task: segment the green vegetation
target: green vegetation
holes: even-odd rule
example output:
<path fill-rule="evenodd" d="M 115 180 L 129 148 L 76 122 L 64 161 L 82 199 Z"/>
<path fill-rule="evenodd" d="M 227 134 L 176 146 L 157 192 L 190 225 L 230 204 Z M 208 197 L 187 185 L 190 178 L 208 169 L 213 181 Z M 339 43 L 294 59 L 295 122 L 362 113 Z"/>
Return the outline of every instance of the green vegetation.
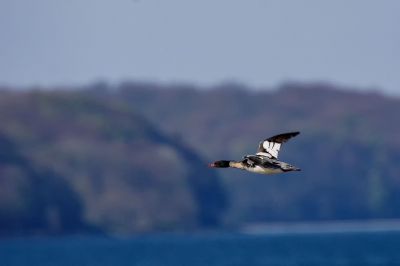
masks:
<path fill-rule="evenodd" d="M 170 87 L 157 86 L 153 84 L 124 83 L 109 94 L 133 106 L 154 123 L 171 135 L 178 136 L 210 161 L 218 159 L 237 159 L 246 154 L 254 153 L 259 141 L 274 134 L 287 131 L 300 130 L 301 134 L 284 147 L 280 155 L 282 159 L 302 168 L 300 173 L 275 176 L 259 176 L 237 171 L 220 171 L 231 200 L 231 207 L 224 219 L 229 224 L 268 221 L 347 219 L 400 218 L 400 183 L 398 178 L 400 170 L 399 162 L 400 158 L 400 121 L 398 117 L 400 110 L 400 99 L 385 97 L 375 93 L 364 93 L 341 89 L 325 84 L 286 84 L 277 90 L 254 92 L 238 85 L 229 84 L 206 90 L 200 90 L 190 86 Z M 99 91 L 94 87 L 87 89 L 94 95 L 108 95 Z"/>
<path fill-rule="evenodd" d="M 43 168 L 38 169 L 19 154 L 16 147 L 5 136 L 0 136 L 0 235 L 5 235 L 10 233 L 17 234 L 39 234 L 46 233 L 77 232 L 83 230 L 88 231 L 93 229 L 86 225 L 82 219 L 82 206 L 77 194 L 74 192 L 67 182 L 54 173 Z"/>
<path fill-rule="evenodd" d="M 278 90 L 254 92 L 237 85 L 226 85 L 206 90 L 184 85 L 164 86 L 140 83 L 126 83 L 114 88 L 102 84 L 71 91 L 54 91 L 0 92 L 0 228 L 0 234 L 42 234 L 80 232 L 130 233 L 155 231 L 190 230 L 236 225 L 251 222 L 388 218 L 400 218 L 400 183 L 398 179 L 400 155 L 399 125 L 400 100 L 373 93 L 350 92 L 322 84 L 286 84 Z M 228 169 L 221 171 L 208 169 L 205 162 L 220 159 L 237 159 L 246 154 L 254 153 L 259 141 L 274 134 L 294 130 L 300 130 L 302 134 L 283 147 L 280 158 L 302 168 L 303 172 L 272 176 L 257 175 Z"/>
<path fill-rule="evenodd" d="M 183 145 L 170 139 L 125 105 L 111 100 L 101 100 L 78 93 L 54 92 L 34 92 L 20 93 L 2 92 L 0 98 L 0 118 L 2 122 L 1 133 L 16 146 L 3 143 L 0 164 L 1 176 L 0 221 L 3 233 L 20 232 L 13 229 L 14 219 L 22 223 L 19 228 L 32 228 L 33 233 L 69 232 L 67 226 L 73 226 L 73 231 L 87 231 L 89 226 L 105 232 L 120 233 L 143 232 L 157 230 L 192 230 L 198 228 L 218 226 L 220 217 L 226 205 L 225 196 L 217 175 L 203 166 L 205 162 L 192 151 Z M 45 169 L 55 175 L 34 171 L 33 168 Z"/>

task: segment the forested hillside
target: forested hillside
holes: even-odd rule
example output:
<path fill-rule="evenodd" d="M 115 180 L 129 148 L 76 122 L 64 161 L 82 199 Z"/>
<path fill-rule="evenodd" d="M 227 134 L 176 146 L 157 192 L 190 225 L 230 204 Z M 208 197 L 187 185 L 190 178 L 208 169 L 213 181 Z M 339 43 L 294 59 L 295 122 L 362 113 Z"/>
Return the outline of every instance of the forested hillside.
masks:
<path fill-rule="evenodd" d="M 43 167 L 36 166 L 19 154 L 17 147 L 8 139 L 0 134 L 0 235 L 17 234 L 39 234 L 44 233 L 51 234 L 63 232 L 70 233 L 84 231 L 96 231 L 85 223 L 82 218 L 82 204 L 77 193 L 73 190 L 68 182 L 55 173 Z"/>
<path fill-rule="evenodd" d="M 374 93 L 361 93 L 324 84 L 287 84 L 275 90 L 253 91 L 238 85 L 227 84 L 213 88 L 198 88 L 186 85 L 162 86 L 148 83 L 125 83 L 118 86 L 99 84 L 74 90 L 25 91 L 3 90 L 0 94 L 0 234 L 43 234 L 77 232 L 131 233 L 156 231 L 193 230 L 226 226 L 238 226 L 251 222 L 355 219 L 400 218 L 400 118 L 400 99 L 387 97 Z M 206 168 L 207 162 L 222 159 L 240 159 L 243 155 L 255 153 L 259 141 L 275 134 L 295 130 L 302 133 L 283 146 L 279 158 L 301 168 L 301 172 L 267 176 L 229 169 L 218 170 Z"/>
<path fill-rule="evenodd" d="M 0 95 L 0 146 L 0 233 L 5 234 L 88 232 L 128 233 L 161 230 L 189 230 L 219 226 L 222 215 L 227 204 L 224 190 L 220 183 L 217 173 L 203 167 L 206 163 L 194 151 L 183 144 L 170 138 L 133 111 L 130 107 L 112 99 L 102 100 L 86 96 L 78 92 L 12 92 L 2 91 Z"/>
<path fill-rule="evenodd" d="M 113 90 L 102 90 L 97 86 L 87 89 L 90 93 L 104 97 L 115 97 L 133 106 L 149 119 L 171 135 L 194 148 L 210 161 L 218 159 L 237 159 L 246 154 L 254 153 L 259 141 L 274 134 L 288 131 L 299 130 L 302 134 L 283 146 L 280 158 L 302 168 L 302 172 L 276 176 L 260 176 L 232 170 L 218 171 L 224 175 L 224 182 L 231 198 L 231 208 L 225 218 L 228 223 L 292 220 L 359 219 L 400 217 L 400 126 L 400 100 L 383 96 L 376 93 L 362 93 L 325 84 L 286 84 L 276 90 L 252 91 L 238 85 L 228 84 L 214 88 L 201 90 L 191 86 L 160 86 L 142 83 L 126 83 Z"/>

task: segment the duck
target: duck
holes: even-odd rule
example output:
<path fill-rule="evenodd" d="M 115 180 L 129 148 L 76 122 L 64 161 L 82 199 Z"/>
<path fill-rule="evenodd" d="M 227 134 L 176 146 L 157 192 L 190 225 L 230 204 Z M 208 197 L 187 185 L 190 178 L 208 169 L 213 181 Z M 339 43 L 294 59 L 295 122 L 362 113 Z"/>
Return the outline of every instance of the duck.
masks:
<path fill-rule="evenodd" d="M 242 158 L 244 159 L 240 161 L 224 160 L 220 160 L 209 164 L 209 167 L 214 168 L 234 168 L 248 171 L 253 173 L 270 175 L 271 174 L 276 174 L 289 172 L 294 171 L 301 171 L 301 169 L 282 161 L 278 161 L 278 155 L 283 143 L 285 143 L 290 139 L 300 134 L 297 130 L 296 132 L 291 132 L 279 134 L 266 139 L 260 142 L 258 148 L 257 153 L 253 155 L 247 155 Z"/>

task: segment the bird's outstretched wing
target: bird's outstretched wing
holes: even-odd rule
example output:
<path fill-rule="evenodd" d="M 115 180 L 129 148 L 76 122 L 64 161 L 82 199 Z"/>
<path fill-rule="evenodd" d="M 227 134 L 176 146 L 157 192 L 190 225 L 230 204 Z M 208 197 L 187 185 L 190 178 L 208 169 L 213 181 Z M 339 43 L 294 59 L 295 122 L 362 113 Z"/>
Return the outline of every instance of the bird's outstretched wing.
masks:
<path fill-rule="evenodd" d="M 261 142 L 260 143 L 257 151 L 257 155 L 266 156 L 269 158 L 273 159 L 277 159 L 278 158 L 278 154 L 282 144 L 283 143 L 287 142 L 290 138 L 297 136 L 300 132 L 288 132 L 290 133 L 285 133 L 274 136 L 267 139 Z"/>

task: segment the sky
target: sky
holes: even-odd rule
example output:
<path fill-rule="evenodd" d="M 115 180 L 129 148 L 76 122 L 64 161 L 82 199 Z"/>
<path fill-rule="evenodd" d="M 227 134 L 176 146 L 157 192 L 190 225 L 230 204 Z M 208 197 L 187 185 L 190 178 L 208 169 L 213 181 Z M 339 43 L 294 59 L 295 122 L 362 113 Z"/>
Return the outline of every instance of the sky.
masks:
<path fill-rule="evenodd" d="M 234 81 L 261 88 L 273 87 L 287 81 L 318 82 L 323 81 L 365 89 L 373 89 L 400 95 L 400 1 L 394 0 L 290 0 L 167 0 L 0 0 L 0 84 L 12 86 L 34 86 L 79 85 L 100 81 L 115 83 L 130 80 L 165 82 L 189 82 L 206 86 L 228 81 Z"/>

